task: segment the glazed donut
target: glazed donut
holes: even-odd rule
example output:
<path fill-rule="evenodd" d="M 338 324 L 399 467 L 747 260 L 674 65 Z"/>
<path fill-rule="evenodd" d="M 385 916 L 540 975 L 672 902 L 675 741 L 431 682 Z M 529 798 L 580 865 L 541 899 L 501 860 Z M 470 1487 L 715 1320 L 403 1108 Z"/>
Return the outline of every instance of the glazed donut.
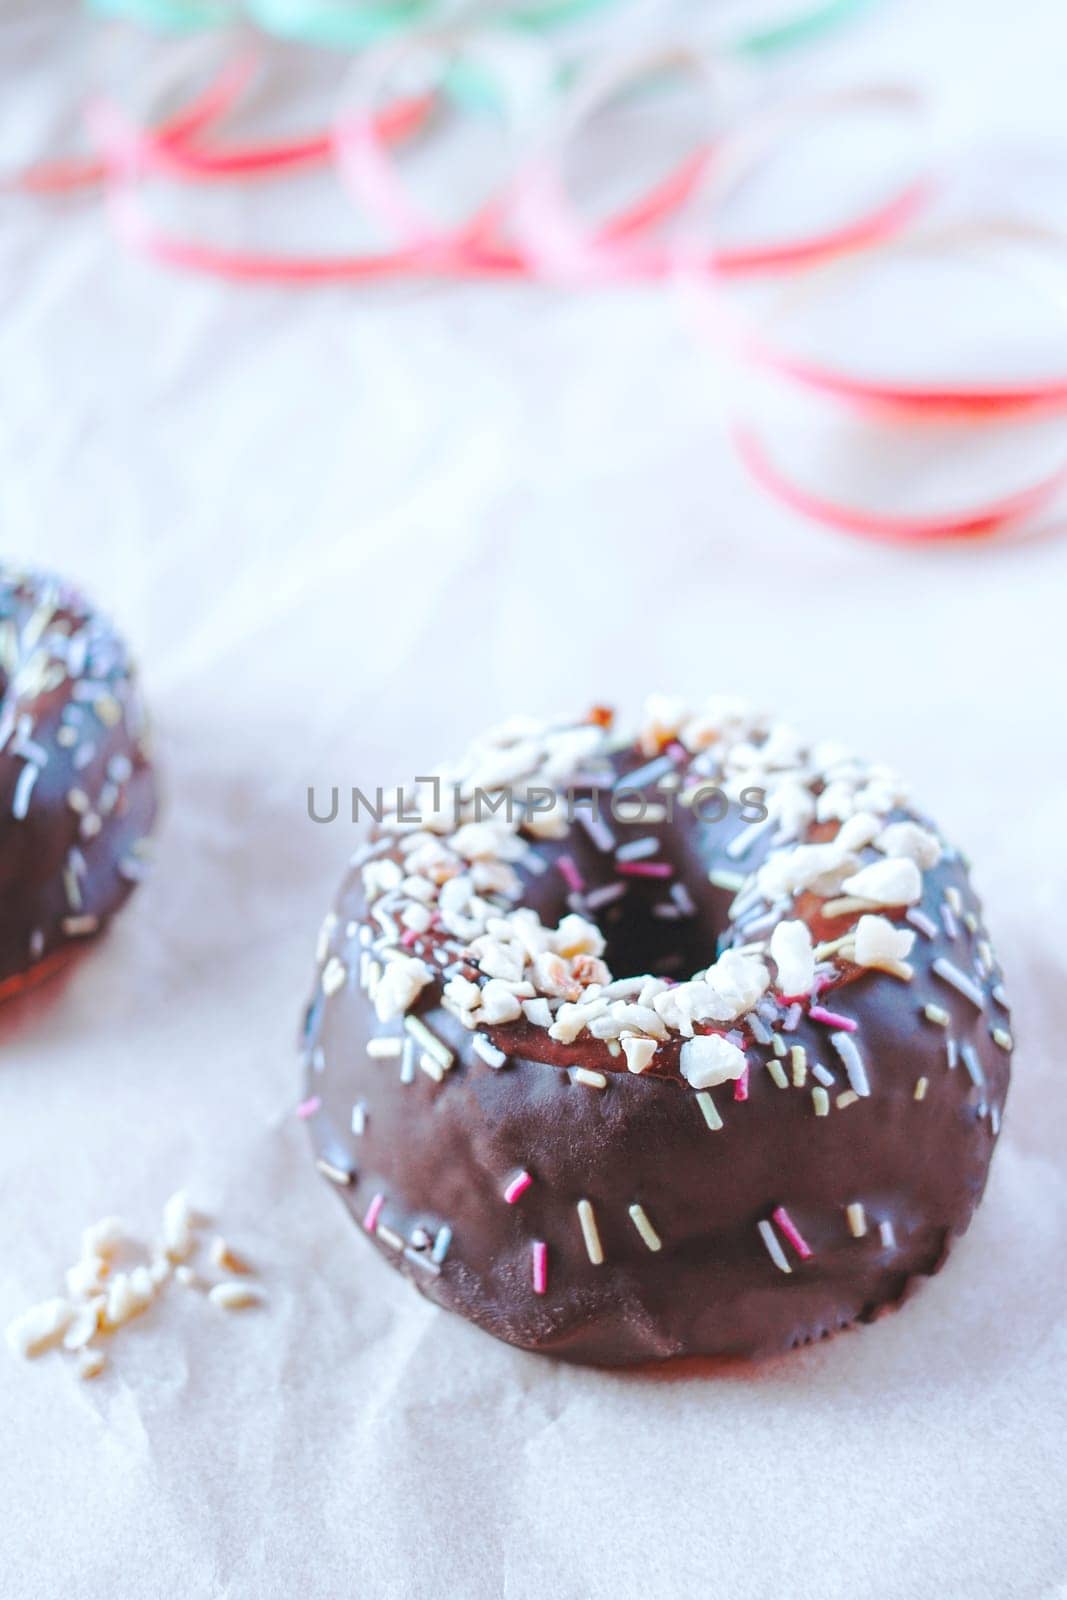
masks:
<path fill-rule="evenodd" d="M 0 997 L 6 997 L 47 974 L 101 929 L 145 871 L 145 842 L 156 808 L 155 784 L 146 756 L 144 719 L 125 645 L 110 626 L 68 583 L 45 574 L 0 568 Z"/>
<path fill-rule="evenodd" d="M 319 1166 L 381 1253 L 432 1299 L 518 1347 L 610 1366 L 688 1354 L 766 1356 L 872 1319 L 942 1264 L 952 1237 L 965 1230 L 983 1190 L 1007 1091 L 1012 1044 L 1003 989 L 963 859 L 911 805 L 897 777 L 719 697 L 697 712 L 659 699 L 636 740 L 614 738 L 605 712 L 578 726 L 511 725 L 481 741 L 456 770 L 424 784 L 374 827 L 320 933 L 316 987 L 305 1015 L 306 1116 Z"/>

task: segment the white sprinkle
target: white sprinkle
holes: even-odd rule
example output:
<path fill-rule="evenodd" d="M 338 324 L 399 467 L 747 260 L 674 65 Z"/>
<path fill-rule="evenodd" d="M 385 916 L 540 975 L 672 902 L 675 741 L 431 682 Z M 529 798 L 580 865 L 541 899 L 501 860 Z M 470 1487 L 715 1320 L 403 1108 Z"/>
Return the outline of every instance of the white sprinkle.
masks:
<path fill-rule="evenodd" d="M 433 1081 L 440 1083 L 444 1076 L 444 1070 L 439 1061 L 425 1051 L 421 1051 L 418 1057 L 418 1063 L 420 1067 Z"/>
<path fill-rule="evenodd" d="M 405 1028 L 426 1053 L 430 1055 L 445 1071 L 452 1066 L 454 1059 L 453 1051 L 417 1017 L 408 1015 L 405 1019 Z"/>
<path fill-rule="evenodd" d="M 660 843 L 658 838 L 647 836 L 625 843 L 617 848 L 615 854 L 617 860 L 625 863 L 638 861 L 656 855 L 660 848 Z"/>
<path fill-rule="evenodd" d="M 980 1088 L 984 1087 L 986 1081 L 979 1057 L 973 1045 L 967 1041 L 960 1045 L 959 1053 L 965 1067 L 974 1085 Z"/>
<path fill-rule="evenodd" d="M 833 1074 L 824 1066 L 820 1063 L 816 1063 L 811 1068 L 812 1074 L 819 1083 L 828 1088 L 833 1086 L 835 1081 Z"/>
<path fill-rule="evenodd" d="M 640 1236 L 650 1251 L 655 1252 L 660 1251 L 662 1242 L 655 1230 L 641 1205 L 636 1203 L 629 1206 L 629 1214 Z"/>
<path fill-rule="evenodd" d="M 708 881 L 715 887 L 735 894 L 739 891 L 746 880 L 743 874 L 723 869 L 715 869 L 708 873 Z"/>
<path fill-rule="evenodd" d="M 750 824 L 739 832 L 726 846 L 726 853 L 731 859 L 736 860 L 742 858 L 752 846 L 767 830 L 775 825 L 775 819 L 769 817 L 763 820 Z"/>
<path fill-rule="evenodd" d="M 263 1298 L 262 1292 L 254 1285 L 244 1282 L 229 1280 L 212 1286 L 208 1295 L 209 1300 L 219 1308 L 229 1311 L 247 1308 L 262 1304 Z"/>
<path fill-rule="evenodd" d="M 931 1003 L 923 1006 L 923 1013 L 927 1020 L 939 1026 L 947 1027 L 951 1020 L 950 1013 L 941 1006 Z"/>
<path fill-rule="evenodd" d="M 341 990 L 345 985 L 347 977 L 347 969 L 338 957 L 334 956 L 327 961 L 321 976 L 321 985 L 323 993 L 327 996 L 331 996 Z"/>
<path fill-rule="evenodd" d="M 786 1274 L 791 1274 L 792 1269 L 775 1232 L 770 1222 L 762 1220 L 758 1222 L 758 1229 L 764 1244 L 773 1263 L 780 1271 Z"/>
<path fill-rule="evenodd" d="M 914 1095 L 915 1101 L 920 1102 L 925 1098 L 928 1086 L 928 1078 L 922 1075 L 917 1081 L 915 1086 Z"/>
<path fill-rule="evenodd" d="M 404 1041 L 398 1037 L 379 1037 L 368 1040 L 366 1047 L 366 1054 L 373 1059 L 395 1059 L 401 1055 Z"/>
<path fill-rule="evenodd" d="M 870 1085 L 861 1055 L 850 1035 L 843 1031 L 831 1034 L 831 1041 L 843 1063 L 852 1089 L 861 1097 L 870 1096 Z"/>
<path fill-rule="evenodd" d="M 932 970 L 945 982 L 966 998 L 979 1010 L 984 1010 L 984 998 L 981 988 L 952 962 L 943 957 L 937 957 L 932 964 Z"/>
<path fill-rule="evenodd" d="M 825 1088 L 818 1086 L 812 1090 L 812 1098 L 816 1116 L 824 1117 L 829 1114 L 830 1106 L 829 1097 Z"/>
<path fill-rule="evenodd" d="M 106 1358 L 103 1352 L 99 1350 L 84 1350 L 79 1359 L 77 1369 L 79 1378 L 87 1381 L 93 1379 L 103 1371 L 106 1364 Z"/>
<path fill-rule="evenodd" d="M 589 1199 L 582 1199 L 577 1204 L 577 1210 L 587 1254 L 591 1263 L 595 1265 L 602 1264 L 604 1259 L 603 1251 L 594 1211 Z"/>
<path fill-rule="evenodd" d="M 614 850 L 616 842 L 613 833 L 602 817 L 586 805 L 579 805 L 575 811 L 577 820 L 587 833 L 597 849 L 603 853 L 609 853 Z"/>
<path fill-rule="evenodd" d="M 850 1230 L 854 1237 L 860 1238 L 866 1235 L 867 1225 L 865 1210 L 861 1202 L 852 1202 L 846 1208 L 846 1214 Z"/>
<path fill-rule="evenodd" d="M 472 1047 L 475 1053 L 493 1069 L 498 1070 L 506 1064 L 508 1058 L 506 1053 L 494 1046 L 488 1037 L 480 1033 L 476 1033 L 472 1042 Z"/>
<path fill-rule="evenodd" d="M 621 899 L 628 892 L 629 884 L 611 884 L 591 891 L 585 897 L 585 907 L 592 912 Z"/>
<path fill-rule="evenodd" d="M 860 1097 L 851 1089 L 838 1094 L 835 1099 L 835 1106 L 839 1109 L 846 1109 L 854 1104 L 859 1103 Z"/>
<path fill-rule="evenodd" d="M 340 1186 L 349 1186 L 353 1180 L 353 1174 L 349 1171 L 336 1165 L 321 1156 L 316 1162 L 317 1168 L 326 1178 Z"/>
<path fill-rule="evenodd" d="M 991 1036 L 995 1043 L 1004 1051 L 1009 1052 L 1013 1049 L 1013 1040 L 1011 1035 L 1008 1031 L 998 1025 L 992 1029 Z"/>
<path fill-rule="evenodd" d="M 452 1229 L 447 1225 L 443 1225 L 437 1232 L 431 1253 L 432 1260 L 439 1264 L 445 1259 L 452 1239 Z"/>
<path fill-rule="evenodd" d="M 367 1122 L 367 1109 L 366 1102 L 361 1100 L 353 1106 L 351 1117 L 351 1130 L 353 1134 L 359 1136 L 365 1133 Z"/>
<path fill-rule="evenodd" d="M 572 1070 L 572 1080 L 577 1083 L 604 1090 L 607 1086 L 607 1077 L 601 1072 L 580 1067 Z"/>
<path fill-rule="evenodd" d="M 894 1249 L 896 1242 L 894 1229 L 892 1223 L 887 1220 L 883 1220 L 879 1225 L 879 1233 L 882 1246 L 887 1249 Z"/>
<path fill-rule="evenodd" d="M 17 820 L 23 820 L 27 815 L 33 790 L 41 770 L 35 765 L 31 763 L 23 767 L 16 782 L 12 805 L 12 815 Z"/>

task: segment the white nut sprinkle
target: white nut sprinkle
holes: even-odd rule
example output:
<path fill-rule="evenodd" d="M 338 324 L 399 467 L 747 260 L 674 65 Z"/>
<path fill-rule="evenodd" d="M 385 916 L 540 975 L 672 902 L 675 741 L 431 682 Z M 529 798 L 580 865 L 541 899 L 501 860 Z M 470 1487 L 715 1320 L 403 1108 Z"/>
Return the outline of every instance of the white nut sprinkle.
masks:
<path fill-rule="evenodd" d="M 853 959 L 857 965 L 868 968 L 888 967 L 894 971 L 904 962 L 914 946 L 916 935 L 913 930 L 896 928 L 887 918 L 879 915 L 865 914 L 860 917 L 855 932 Z"/>
<path fill-rule="evenodd" d="M 880 906 L 898 906 L 915 904 L 921 897 L 922 883 L 920 870 L 914 861 L 905 857 L 897 857 L 869 864 L 843 881 L 842 888 L 846 895 Z"/>
<path fill-rule="evenodd" d="M 680 1057 L 680 1069 L 687 1082 L 695 1089 L 704 1089 L 741 1077 L 746 1065 L 745 1053 L 736 1045 L 718 1034 L 696 1035 L 683 1044 Z"/>
<path fill-rule="evenodd" d="M 626 1060 L 628 1070 L 632 1073 L 639 1074 L 643 1072 L 650 1066 L 657 1047 L 655 1040 L 635 1037 L 624 1037 L 621 1041 L 622 1050 Z"/>
<path fill-rule="evenodd" d="M 775 928 L 770 939 L 769 951 L 777 969 L 777 987 L 780 993 L 792 997 L 808 995 L 814 982 L 815 962 L 811 933 L 806 924 L 798 920 L 781 921 Z"/>

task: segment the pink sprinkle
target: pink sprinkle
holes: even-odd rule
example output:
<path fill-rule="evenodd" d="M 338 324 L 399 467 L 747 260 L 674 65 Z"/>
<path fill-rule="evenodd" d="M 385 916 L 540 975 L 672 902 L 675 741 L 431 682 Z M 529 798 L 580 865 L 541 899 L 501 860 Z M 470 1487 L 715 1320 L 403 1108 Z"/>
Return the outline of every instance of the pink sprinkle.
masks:
<path fill-rule="evenodd" d="M 735 1082 L 734 1091 L 734 1100 L 740 1102 L 747 1100 L 748 1096 L 749 1068 L 747 1063 L 742 1073 Z"/>
<path fill-rule="evenodd" d="M 316 1114 L 321 1107 L 321 1099 L 318 1095 L 310 1097 L 296 1107 L 295 1115 L 302 1119 L 307 1119 Z"/>
<path fill-rule="evenodd" d="M 407 929 L 401 939 L 401 943 L 404 947 L 409 949 L 413 947 L 420 936 L 414 929 Z"/>
<path fill-rule="evenodd" d="M 534 1241 L 532 1245 L 532 1278 L 534 1293 L 541 1295 L 545 1294 L 547 1286 L 547 1244 L 542 1241 Z"/>
<path fill-rule="evenodd" d="M 384 1204 L 384 1193 L 378 1192 L 373 1197 L 368 1207 L 364 1220 L 364 1226 L 367 1231 L 373 1233 L 376 1229 L 379 1217 Z"/>
<path fill-rule="evenodd" d="M 772 1212 L 772 1218 L 777 1224 L 783 1234 L 801 1258 L 806 1259 L 810 1258 L 813 1253 L 810 1247 L 800 1233 L 784 1206 L 779 1206 Z"/>
<path fill-rule="evenodd" d="M 663 879 L 673 876 L 673 869 L 669 863 L 636 861 L 634 862 L 622 862 L 617 864 L 617 872 L 621 875 Z"/>
<path fill-rule="evenodd" d="M 561 855 L 556 862 L 557 868 L 572 892 L 579 893 L 583 892 L 585 884 L 572 858 L 568 855 Z"/>
<path fill-rule="evenodd" d="M 521 1170 L 511 1181 L 504 1190 L 504 1197 L 508 1204 L 514 1204 L 530 1186 L 533 1180 L 530 1174 L 525 1170 Z"/>
<path fill-rule="evenodd" d="M 856 1031 L 858 1025 L 854 1019 L 849 1018 L 818 1005 L 814 1005 L 809 1008 L 808 1014 L 811 1020 L 849 1032 Z"/>

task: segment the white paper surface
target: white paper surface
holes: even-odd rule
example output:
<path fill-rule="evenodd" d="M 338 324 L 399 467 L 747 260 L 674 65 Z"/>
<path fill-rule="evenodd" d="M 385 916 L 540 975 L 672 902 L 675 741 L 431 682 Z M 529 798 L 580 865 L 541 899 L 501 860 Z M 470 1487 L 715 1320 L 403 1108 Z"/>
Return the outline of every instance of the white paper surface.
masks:
<path fill-rule="evenodd" d="M 184 1183 L 261 1269 L 268 1308 L 232 1318 L 177 1290 L 116 1338 L 107 1375 L 83 1385 L 60 1359 L 0 1360 L 0 1588 L 5 1600 L 100 1596 L 405 1600 L 625 1600 L 629 1596 L 1047 1600 L 1064 1594 L 1064 1145 L 1067 910 L 1064 858 L 1063 616 L 1067 528 L 1005 547 L 900 553 L 825 536 L 766 502 L 744 477 L 725 438 L 726 384 L 660 290 L 574 294 L 485 286 L 290 295 L 188 281 L 119 255 L 94 206 L 5 201 L 0 367 L 0 526 L 5 551 L 75 575 L 113 612 L 135 642 L 156 721 L 165 800 L 156 876 L 74 973 L 0 1015 L 0 1186 L 4 1207 L 0 1321 L 58 1289 L 85 1223 L 114 1210 L 148 1234 L 170 1190 Z M 306 786 L 403 780 L 511 710 L 574 710 L 608 697 L 632 712 L 649 687 L 701 692 L 739 687 L 801 724 L 893 762 L 972 858 L 1017 1011 L 1016 1078 L 985 1204 L 948 1265 L 898 1316 L 757 1370 L 695 1363 L 618 1376 L 567 1368 L 510 1350 L 423 1302 L 365 1246 L 315 1171 L 300 1123 L 294 1039 L 317 925 L 354 840 L 344 822 L 317 828 L 305 818 Z M 1063 121 L 1053 43 L 1067 43 L 1058 5 L 911 0 L 822 58 L 844 77 L 902 68 L 941 84 L 949 122 L 961 134 L 1039 141 Z"/>

